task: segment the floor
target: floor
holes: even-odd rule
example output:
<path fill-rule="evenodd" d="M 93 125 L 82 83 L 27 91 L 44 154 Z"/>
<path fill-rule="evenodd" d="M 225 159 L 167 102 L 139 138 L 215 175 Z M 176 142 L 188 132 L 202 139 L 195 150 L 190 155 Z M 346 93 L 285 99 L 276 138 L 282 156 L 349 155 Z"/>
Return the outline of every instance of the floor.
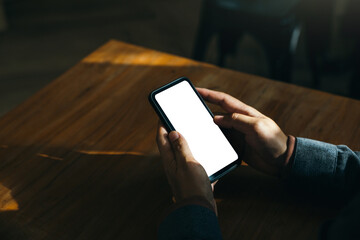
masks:
<path fill-rule="evenodd" d="M 62 0 L 45 1 L 39 0 L 5 0 L 4 4 L 8 25 L 8 31 L 0 33 L 0 116 L 6 113 L 54 79 L 101 45 L 110 39 L 115 39 L 190 58 L 194 40 L 198 25 L 202 0 L 138 0 L 134 1 L 118 0 L 78 0 L 74 1 Z M 248 35 L 238 45 L 238 54 L 227 59 L 226 66 L 237 70 L 266 76 L 268 71 L 262 48 Z M 302 41 L 300 41 L 296 56 L 293 77 L 293 84 L 311 87 L 312 83 Z M 344 75 L 326 76 L 322 79 L 321 89 L 327 91 L 346 96 L 349 76 Z M 207 56 L 207 61 L 213 63 L 216 56 L 214 39 L 211 44 Z"/>

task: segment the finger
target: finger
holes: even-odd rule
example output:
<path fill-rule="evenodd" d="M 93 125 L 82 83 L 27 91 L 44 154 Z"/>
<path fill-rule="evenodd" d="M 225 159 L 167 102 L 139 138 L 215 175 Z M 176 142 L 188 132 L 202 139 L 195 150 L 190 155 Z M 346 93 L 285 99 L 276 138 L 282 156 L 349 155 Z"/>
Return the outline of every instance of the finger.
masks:
<path fill-rule="evenodd" d="M 262 114 L 255 109 L 249 106 L 237 99 L 228 94 L 203 88 L 196 88 L 199 93 L 203 98 L 205 100 L 209 102 L 220 106 L 226 111 L 230 113 L 236 112 L 255 117 L 257 116 L 261 116 Z"/>
<path fill-rule="evenodd" d="M 214 192 L 214 188 L 216 184 L 218 181 L 217 179 L 215 182 L 211 183 L 212 192 Z"/>
<path fill-rule="evenodd" d="M 214 122 L 221 127 L 228 128 L 233 128 L 245 134 L 252 132 L 254 128 L 254 124 L 256 124 L 257 118 L 252 117 L 238 113 L 234 113 L 230 115 L 216 116 L 214 118 Z"/>
<path fill-rule="evenodd" d="M 168 133 L 164 126 L 160 123 L 159 123 L 158 127 L 157 136 L 156 138 L 159 151 L 162 157 L 164 163 L 168 161 L 173 161 L 175 157 L 172 150 L 171 144 L 168 138 Z"/>
<path fill-rule="evenodd" d="M 187 161 L 191 161 L 196 162 L 186 141 L 184 137 L 179 133 L 175 131 L 171 131 L 169 135 L 169 139 L 171 143 L 173 151 L 174 151 L 176 162 L 177 160 L 178 166 L 187 162 Z"/>

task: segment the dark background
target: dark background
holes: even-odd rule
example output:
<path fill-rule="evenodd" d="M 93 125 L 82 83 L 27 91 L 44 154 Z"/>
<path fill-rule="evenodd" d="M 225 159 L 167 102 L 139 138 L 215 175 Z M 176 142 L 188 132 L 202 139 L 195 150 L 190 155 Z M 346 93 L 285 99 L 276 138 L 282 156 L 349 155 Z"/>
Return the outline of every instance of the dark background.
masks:
<path fill-rule="evenodd" d="M 13 108 L 110 39 L 116 39 L 130 43 L 190 58 L 192 54 L 202 6 L 201 0 L 80 0 L 54 0 L 48 1 L 29 0 L 0 0 L 0 29 L 2 16 L 6 18 L 6 28 L 0 32 L 0 116 Z M 331 33 L 325 55 L 326 57 L 318 89 L 345 96 L 350 96 L 350 81 L 353 77 L 353 54 L 356 42 L 351 36 L 344 34 L 343 22 L 348 13 L 347 7 L 350 0 L 336 0 L 332 10 L 330 22 L 331 28 Z M 242 40 L 237 42 L 237 50 L 235 54 L 226 58 L 225 67 L 263 76 L 269 77 L 269 69 L 263 47 L 250 35 L 245 35 Z M 297 47 L 292 72 L 292 83 L 307 87 L 314 87 L 309 66 L 304 38 L 306 30 L 302 29 L 299 43 Z M 215 63 L 217 55 L 216 46 L 217 40 L 215 36 L 211 41 L 205 58 L 206 62 Z M 319 20 L 321 17 L 321 9 L 319 9 Z"/>

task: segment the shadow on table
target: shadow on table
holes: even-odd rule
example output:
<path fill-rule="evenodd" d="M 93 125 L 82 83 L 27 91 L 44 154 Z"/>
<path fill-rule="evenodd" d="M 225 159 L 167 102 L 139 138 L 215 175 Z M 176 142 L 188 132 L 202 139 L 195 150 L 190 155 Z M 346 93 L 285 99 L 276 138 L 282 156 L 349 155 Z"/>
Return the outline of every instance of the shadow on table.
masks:
<path fill-rule="evenodd" d="M 0 171 L 1 192 L 9 191 L 10 197 L 1 201 L 2 206 L 0 214 L 0 239 L 86 239 L 151 239 L 156 238 L 157 224 L 165 210 L 171 203 L 171 193 L 163 173 L 159 155 L 144 156 L 137 152 L 68 150 L 59 148 L 47 148 L 39 151 L 40 147 L 28 147 L 10 146 L 5 149 L 1 149 L 0 154 L 10 160 L 12 154 L 17 154 L 17 159 L 1 163 L 1 168 L 7 171 Z M 215 188 L 215 193 L 219 210 L 219 219 L 225 239 L 231 239 L 230 233 L 252 236 L 261 231 L 260 237 L 269 234 L 276 237 L 291 235 L 303 228 L 299 236 L 315 237 L 320 222 L 334 214 L 335 208 L 323 207 L 296 198 L 286 191 L 283 184 L 277 179 L 260 174 L 246 166 L 241 166 L 218 182 Z M 20 163 L 18 159 L 25 160 Z"/>
<path fill-rule="evenodd" d="M 142 156 L 135 153 L 87 151 L 87 153 L 58 148 L 48 148 L 39 152 L 37 147 L 14 147 L 10 146 L 6 149 L 0 149 L 0 156 L 7 156 L 8 162 L 1 162 L 0 180 L 1 184 L 0 235 L 0 239 L 116 239 L 140 239 L 144 237 L 151 239 L 156 237 L 157 223 L 167 206 L 171 205 L 171 194 L 158 156 Z M 10 159 L 12 154 L 17 155 L 17 159 Z M 22 164 L 17 160 L 22 158 Z"/>
<path fill-rule="evenodd" d="M 215 196 L 218 203 L 219 221 L 224 235 L 224 239 L 232 239 L 233 236 L 241 236 L 245 239 L 268 239 L 270 235 L 272 239 L 312 239 L 317 238 L 319 229 L 323 222 L 334 217 L 338 213 L 340 206 L 337 202 L 333 202 L 329 199 L 319 196 L 315 196 L 307 191 L 298 189 L 294 189 L 292 185 L 283 180 L 262 174 L 248 166 L 241 166 L 226 176 L 217 183 L 215 187 Z"/>

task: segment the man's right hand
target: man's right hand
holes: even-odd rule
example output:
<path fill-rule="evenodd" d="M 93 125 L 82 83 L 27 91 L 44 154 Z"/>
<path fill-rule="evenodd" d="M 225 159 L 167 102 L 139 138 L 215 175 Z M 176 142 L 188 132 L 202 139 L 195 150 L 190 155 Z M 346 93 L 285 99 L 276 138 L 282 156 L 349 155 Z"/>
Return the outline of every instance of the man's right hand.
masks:
<path fill-rule="evenodd" d="M 247 105 L 235 98 L 227 94 L 202 88 L 197 88 L 197 90 L 206 101 L 220 106 L 228 114 L 222 115 L 218 115 L 214 117 L 214 122 L 221 127 L 226 128 L 232 128 L 231 135 L 235 135 L 244 134 L 246 145 L 245 152 L 243 160 L 251 166 L 260 171 L 275 176 L 279 176 L 285 163 L 287 147 L 287 137 L 273 120 L 267 117 L 255 109 Z M 240 143 L 232 142 L 235 145 Z M 236 135 L 234 139 L 238 138 Z"/>

